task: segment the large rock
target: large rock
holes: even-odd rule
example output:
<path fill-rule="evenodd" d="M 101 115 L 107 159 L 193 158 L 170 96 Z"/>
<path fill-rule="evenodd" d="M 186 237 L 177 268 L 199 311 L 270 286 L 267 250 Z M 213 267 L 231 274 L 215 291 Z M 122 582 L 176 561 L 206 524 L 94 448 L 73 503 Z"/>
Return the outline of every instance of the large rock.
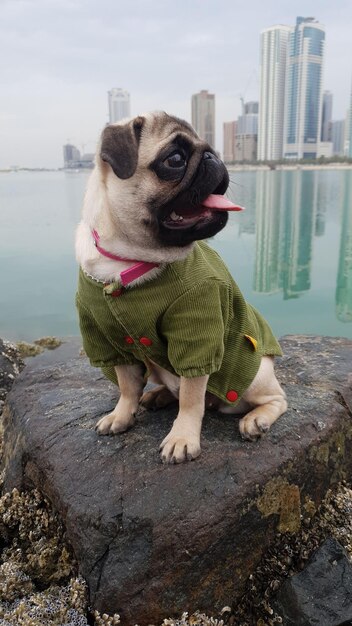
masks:
<path fill-rule="evenodd" d="M 328 538 L 320 548 L 312 556 L 304 571 L 292 577 L 286 581 L 278 593 L 274 606 L 275 610 L 282 616 L 285 626 L 307 626 L 311 625 L 324 626 L 347 626 L 352 624 L 352 565 L 344 548 L 333 538 Z"/>
<path fill-rule="evenodd" d="M 79 354 L 79 342 L 67 342 L 55 351 L 35 358 L 16 381 L 9 395 L 5 418 L 5 484 L 7 488 L 36 486 L 50 499 L 63 518 L 82 573 L 89 583 L 91 605 L 101 611 L 121 613 L 124 625 L 158 623 L 165 616 L 198 609 L 213 613 L 238 597 L 243 590 L 245 581 L 277 531 L 295 532 L 299 527 L 302 515 L 319 504 L 331 483 L 352 475 L 352 341 L 345 339 L 296 336 L 282 340 L 285 357 L 278 361 L 278 375 L 288 394 L 290 410 L 275 425 L 267 436 L 256 443 L 243 442 L 239 436 L 236 417 L 208 413 L 205 418 L 202 439 L 202 454 L 195 462 L 174 466 L 161 465 L 157 447 L 170 427 L 175 415 L 174 409 L 157 413 L 142 413 L 135 427 L 124 435 L 100 438 L 93 429 L 97 419 L 113 408 L 117 390 Z"/>

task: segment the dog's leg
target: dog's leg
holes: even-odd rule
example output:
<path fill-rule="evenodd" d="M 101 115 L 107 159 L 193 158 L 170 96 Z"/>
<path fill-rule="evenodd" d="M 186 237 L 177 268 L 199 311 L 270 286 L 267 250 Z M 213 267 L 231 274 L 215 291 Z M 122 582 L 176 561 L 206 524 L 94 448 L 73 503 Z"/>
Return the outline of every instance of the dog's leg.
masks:
<path fill-rule="evenodd" d="M 179 396 L 179 391 L 180 381 L 179 377 L 166 370 L 149 359 L 148 365 L 149 373 L 149 381 L 158 385 L 159 386 L 143 393 L 140 402 L 141 405 L 148 409 L 156 410 L 170 405 L 176 402 Z"/>
<path fill-rule="evenodd" d="M 161 444 L 160 448 L 161 458 L 164 463 L 178 463 L 196 458 L 201 453 L 200 442 L 200 436 L 205 407 L 205 395 L 208 379 L 208 375 L 199 377 L 189 378 L 181 377 L 180 381 L 179 400 L 179 411 L 172 428 Z"/>
<path fill-rule="evenodd" d="M 263 357 L 257 374 L 251 385 L 243 395 L 243 399 L 251 406 L 255 408 L 245 415 L 239 422 L 239 427 L 241 435 L 244 439 L 251 440 L 255 440 L 270 429 L 271 425 L 287 410 L 286 396 L 277 379 L 274 372 L 273 359 L 269 357 Z"/>
<path fill-rule="evenodd" d="M 141 405 L 148 409 L 155 410 L 166 407 L 173 403 L 177 402 L 177 398 L 172 393 L 165 385 L 160 385 L 156 387 L 143 393 L 140 402 Z"/>
<path fill-rule="evenodd" d="M 115 367 L 116 374 L 120 391 L 120 397 L 114 410 L 109 414 L 100 419 L 96 426 L 97 433 L 104 435 L 109 434 L 114 434 L 125 431 L 133 425 L 135 421 L 135 415 L 138 409 L 139 402 L 144 386 L 143 371 L 143 366 L 137 365 L 124 365 Z"/>

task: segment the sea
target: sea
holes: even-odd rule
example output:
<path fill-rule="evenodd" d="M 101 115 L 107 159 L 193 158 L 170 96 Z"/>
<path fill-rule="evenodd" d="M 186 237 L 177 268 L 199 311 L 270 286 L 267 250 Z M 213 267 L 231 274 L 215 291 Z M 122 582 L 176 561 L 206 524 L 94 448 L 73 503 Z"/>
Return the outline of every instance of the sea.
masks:
<path fill-rule="evenodd" d="M 307 334 L 352 337 L 352 169 L 313 169 L 232 171 L 228 197 L 246 208 L 242 213 L 231 213 L 227 227 L 208 243 L 220 253 L 247 300 L 265 316 L 278 337 L 289 334 Z M 80 171 L 15 171 L 0 173 L 0 337 L 13 341 L 31 341 L 44 336 L 74 336 L 80 334 L 74 302 L 78 270 L 74 254 L 74 237 L 89 173 Z"/>

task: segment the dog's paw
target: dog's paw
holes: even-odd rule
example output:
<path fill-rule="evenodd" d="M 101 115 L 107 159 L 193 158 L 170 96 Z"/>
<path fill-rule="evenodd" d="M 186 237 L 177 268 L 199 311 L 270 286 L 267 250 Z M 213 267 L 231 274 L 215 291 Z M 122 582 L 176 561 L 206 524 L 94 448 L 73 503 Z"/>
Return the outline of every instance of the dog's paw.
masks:
<path fill-rule="evenodd" d="M 269 430 L 271 425 L 270 420 L 265 414 L 259 414 L 253 411 L 240 420 L 239 424 L 239 428 L 241 436 L 244 440 L 254 441 L 259 438 Z"/>
<path fill-rule="evenodd" d="M 161 444 L 159 449 L 162 462 L 166 464 L 171 463 L 181 463 L 186 461 L 190 461 L 198 457 L 201 452 L 199 437 L 185 436 L 181 436 L 175 435 L 170 432 Z"/>
<path fill-rule="evenodd" d="M 122 417 L 113 412 L 101 418 L 96 424 L 95 429 L 99 435 L 112 435 L 124 432 L 133 426 L 135 419 L 135 415 L 131 415 L 127 417 Z"/>
<path fill-rule="evenodd" d="M 152 410 L 157 410 L 164 407 L 168 406 L 173 403 L 177 402 L 177 400 L 169 390 L 168 388 L 162 385 L 148 391 L 144 392 L 139 403 L 146 408 Z"/>

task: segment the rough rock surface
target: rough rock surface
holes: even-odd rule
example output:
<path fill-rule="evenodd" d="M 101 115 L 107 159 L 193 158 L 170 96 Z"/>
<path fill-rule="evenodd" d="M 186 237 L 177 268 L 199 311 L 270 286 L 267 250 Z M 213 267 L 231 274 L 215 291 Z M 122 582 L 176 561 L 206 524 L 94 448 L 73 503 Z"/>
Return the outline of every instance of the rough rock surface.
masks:
<path fill-rule="evenodd" d="M 321 626 L 340 626 L 352 624 L 352 565 L 344 548 L 333 538 L 329 538 L 324 543 L 315 553 L 310 560 L 304 571 L 288 579 L 280 590 L 273 606 L 283 619 L 284 626 L 304 626 L 314 624 Z"/>
<path fill-rule="evenodd" d="M 164 466 L 159 462 L 158 446 L 174 419 L 175 410 L 141 414 L 135 427 L 127 433 L 114 437 L 99 437 L 93 429 L 97 419 L 112 408 L 116 401 L 116 389 L 79 354 L 79 342 L 67 342 L 55 351 L 35 358 L 16 381 L 9 395 L 5 416 L 5 488 L 36 486 L 50 499 L 63 518 L 82 574 L 88 580 L 91 604 L 101 612 L 120 613 L 125 625 L 157 623 L 167 615 L 177 615 L 186 610 L 215 611 L 239 597 L 248 576 L 277 531 L 296 532 L 303 515 L 319 504 L 329 485 L 352 474 L 352 341 L 344 339 L 296 336 L 281 340 L 286 357 L 278 361 L 278 375 L 287 392 L 290 408 L 266 437 L 256 443 L 241 442 L 235 417 L 207 413 L 202 434 L 202 455 L 195 462 L 176 466 Z"/>
<path fill-rule="evenodd" d="M 23 368 L 24 364 L 20 356 L 18 351 L 14 345 L 7 341 L 0 340 L 0 411 L 1 413 L 2 404 L 16 377 Z"/>

